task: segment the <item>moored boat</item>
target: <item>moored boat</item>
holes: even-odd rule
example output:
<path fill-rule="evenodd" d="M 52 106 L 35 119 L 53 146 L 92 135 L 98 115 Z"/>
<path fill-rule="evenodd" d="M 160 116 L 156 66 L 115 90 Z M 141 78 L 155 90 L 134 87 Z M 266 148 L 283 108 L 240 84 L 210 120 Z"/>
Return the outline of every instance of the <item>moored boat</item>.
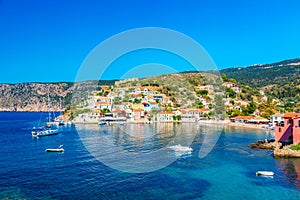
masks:
<path fill-rule="evenodd" d="M 169 148 L 175 151 L 180 152 L 191 152 L 194 150 L 190 147 L 186 146 L 181 146 L 179 143 L 178 145 L 170 146 Z"/>
<path fill-rule="evenodd" d="M 53 127 L 51 123 L 51 126 L 49 123 L 51 122 L 50 105 L 50 98 L 48 93 L 48 119 L 48 124 L 49 125 L 38 127 L 39 128 L 33 127 L 33 131 L 32 129 L 31 133 L 33 137 L 37 137 L 46 136 L 55 135 L 59 133 L 59 130 L 55 127 Z"/>
<path fill-rule="evenodd" d="M 274 174 L 274 172 L 268 171 L 258 171 L 257 170 L 256 175 L 269 176 L 273 176 Z"/>
<path fill-rule="evenodd" d="M 39 127 L 37 128 L 33 127 L 33 130 L 31 132 L 33 137 L 37 137 L 46 136 L 55 135 L 59 133 L 58 129 L 54 128 L 53 128 L 50 126 L 42 126 L 44 127 Z"/>
<path fill-rule="evenodd" d="M 58 148 L 54 149 L 46 149 L 46 152 L 64 152 L 64 151 L 63 147 L 62 149 L 63 145 L 60 145 Z"/>
<path fill-rule="evenodd" d="M 106 124 L 106 122 L 101 120 L 101 121 L 98 122 L 98 125 L 102 126 Z"/>

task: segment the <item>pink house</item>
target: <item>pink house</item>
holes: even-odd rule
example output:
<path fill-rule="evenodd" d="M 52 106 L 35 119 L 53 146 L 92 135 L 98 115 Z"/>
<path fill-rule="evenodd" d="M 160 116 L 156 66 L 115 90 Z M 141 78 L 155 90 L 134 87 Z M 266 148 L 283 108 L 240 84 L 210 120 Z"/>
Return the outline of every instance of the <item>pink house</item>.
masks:
<path fill-rule="evenodd" d="M 300 114 L 294 113 L 285 113 L 283 117 L 284 118 L 284 122 L 283 124 L 279 124 L 276 126 L 275 127 L 275 141 L 286 141 L 291 140 L 293 144 L 298 144 L 300 141 Z"/>

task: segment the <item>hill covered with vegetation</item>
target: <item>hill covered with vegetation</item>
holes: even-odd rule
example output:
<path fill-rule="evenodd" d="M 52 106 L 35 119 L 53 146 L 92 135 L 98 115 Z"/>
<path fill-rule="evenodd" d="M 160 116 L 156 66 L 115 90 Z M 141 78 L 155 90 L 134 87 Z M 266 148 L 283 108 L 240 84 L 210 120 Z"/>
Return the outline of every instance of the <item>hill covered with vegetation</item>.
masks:
<path fill-rule="evenodd" d="M 279 85 L 283 85 L 288 84 L 295 81 L 299 83 L 298 79 L 300 78 L 300 58 L 295 59 L 287 60 L 270 64 L 260 64 L 247 67 L 243 67 L 229 68 L 221 70 L 221 74 L 222 73 L 226 74 L 228 78 L 232 78 L 236 79 L 239 83 L 253 87 L 260 88 L 266 86 L 275 84 Z"/>
<path fill-rule="evenodd" d="M 270 114 L 278 111 L 283 112 L 292 112 L 290 111 L 299 112 L 300 110 L 300 58 L 296 59 L 286 60 L 270 64 L 262 64 L 245 67 L 230 68 L 221 70 L 221 73 L 226 74 L 227 78 L 235 79 L 240 86 L 245 92 L 246 90 L 250 99 L 250 96 L 257 98 L 258 100 L 262 93 L 268 100 L 263 106 L 265 110 L 269 110 Z"/>
<path fill-rule="evenodd" d="M 221 70 L 222 79 L 209 80 L 215 76 L 197 72 L 184 72 L 176 74 L 170 74 L 146 78 L 135 81 L 131 81 L 129 85 L 119 85 L 116 89 L 124 87 L 147 86 L 157 87 L 158 92 L 169 98 L 172 105 L 183 108 L 200 107 L 199 98 L 205 99 L 208 102 L 213 101 L 213 94 L 225 94 L 224 98 L 227 102 L 227 112 L 228 116 L 243 115 L 250 115 L 256 113 L 261 116 L 268 117 L 273 113 L 280 112 L 300 111 L 300 58 L 269 64 L 262 64 L 245 67 L 230 68 Z M 66 108 L 75 102 L 79 102 L 87 97 L 94 90 L 100 90 L 102 85 L 114 86 L 116 80 L 103 80 L 98 81 L 88 81 L 76 83 L 60 82 L 62 83 L 31 83 L 9 84 L 0 84 L 0 111 L 47 111 L 47 96 L 50 95 L 51 107 L 52 110 L 59 110 L 59 99 L 62 99 L 62 108 Z M 224 86 L 224 82 L 232 82 L 237 86 L 233 88 Z M 213 85 L 213 89 L 205 86 Z M 214 87 L 217 85 L 223 87 Z"/>

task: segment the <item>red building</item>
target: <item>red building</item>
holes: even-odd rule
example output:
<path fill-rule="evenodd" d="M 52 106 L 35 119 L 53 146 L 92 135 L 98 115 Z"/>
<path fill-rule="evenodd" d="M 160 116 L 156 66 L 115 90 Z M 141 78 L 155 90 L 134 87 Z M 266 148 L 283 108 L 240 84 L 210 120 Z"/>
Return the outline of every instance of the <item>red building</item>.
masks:
<path fill-rule="evenodd" d="M 276 126 L 275 127 L 275 141 L 292 141 L 293 144 L 298 144 L 300 141 L 300 114 L 294 113 L 285 113 L 283 117 L 284 118 L 284 122 L 283 124 L 279 124 Z"/>

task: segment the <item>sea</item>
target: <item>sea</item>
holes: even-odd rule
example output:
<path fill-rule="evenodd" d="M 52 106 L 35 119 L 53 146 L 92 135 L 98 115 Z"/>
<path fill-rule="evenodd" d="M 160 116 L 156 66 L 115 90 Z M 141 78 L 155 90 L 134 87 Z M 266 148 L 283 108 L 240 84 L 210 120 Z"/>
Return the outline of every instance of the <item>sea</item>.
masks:
<path fill-rule="evenodd" d="M 195 123 L 185 124 L 166 123 L 162 124 L 121 124 L 108 126 L 88 125 L 61 126 L 59 135 L 36 138 L 31 137 L 31 129 L 47 120 L 47 113 L 3 112 L 0 115 L 0 199 L 285 199 L 300 199 L 300 159 L 274 159 L 270 150 L 251 149 L 249 144 L 255 141 L 272 137 L 272 133 L 260 130 L 238 127 L 215 127 L 218 125 L 203 125 Z M 62 144 L 65 151 L 61 153 L 47 153 L 44 149 L 57 147 Z M 270 177 L 259 176 L 255 175 L 258 170 L 274 171 L 274 176 Z M 176 149 L 179 144 L 183 147 L 189 147 L 193 150 Z"/>

